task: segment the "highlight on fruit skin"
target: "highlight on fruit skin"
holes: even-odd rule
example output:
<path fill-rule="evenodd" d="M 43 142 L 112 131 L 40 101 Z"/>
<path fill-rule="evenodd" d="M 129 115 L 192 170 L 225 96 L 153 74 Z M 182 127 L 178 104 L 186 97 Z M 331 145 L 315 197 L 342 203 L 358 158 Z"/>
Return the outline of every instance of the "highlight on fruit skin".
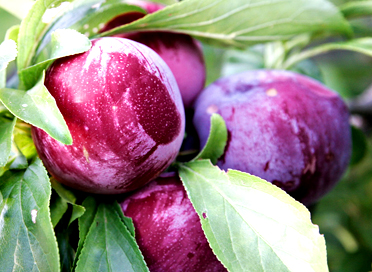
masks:
<path fill-rule="evenodd" d="M 157 176 L 171 164 L 177 155 L 183 140 L 185 121 L 184 110 L 180 93 L 173 75 L 165 63 L 153 50 L 139 43 L 123 38 L 106 37 L 92 41 L 92 48 L 85 53 L 56 60 L 46 73 L 45 85 L 55 100 L 70 130 L 74 142 L 70 146 L 59 143 L 40 129 L 34 127 L 31 132 L 39 155 L 48 171 L 60 182 L 71 187 L 88 192 L 100 194 L 119 194 L 139 188 Z"/>
<path fill-rule="evenodd" d="M 153 181 L 129 195 L 120 204 L 124 214 L 132 219 L 135 227 L 135 237 L 140 249 L 151 272 L 170 271 L 175 271 L 179 272 L 183 271 L 194 272 L 206 271 L 217 272 L 227 271 L 214 254 L 208 243 L 201 226 L 200 220 L 190 201 L 184 188 L 177 175 L 160 176 Z"/>
<path fill-rule="evenodd" d="M 206 77 L 206 69 L 204 61 L 203 53 L 201 44 L 189 35 L 162 31 L 150 31 L 146 32 L 136 32 L 119 34 L 114 36 L 126 38 L 139 42 L 149 47 L 159 54 L 170 68 L 175 77 L 180 90 L 185 108 L 191 108 L 197 96 L 204 88 Z M 139 12 L 128 12 L 114 18 L 105 25 L 99 32 L 107 31 L 116 27 L 130 23 L 146 15 Z M 152 13 L 163 8 L 161 4 L 137 0 L 133 0 L 128 3 L 139 6 L 149 13 Z"/>
<path fill-rule="evenodd" d="M 228 131 L 228 140 L 224 155 L 218 160 L 218 166 L 226 170 L 230 168 L 246 172 L 260 177 L 280 187 L 298 200 L 306 205 L 313 203 L 330 190 L 342 176 L 348 165 L 351 153 L 351 135 L 349 123 L 349 115 L 347 107 L 339 95 L 313 79 L 290 71 L 270 70 L 255 70 L 219 79 L 204 90 L 198 98 L 195 104 L 195 115 L 193 121 L 203 147 L 208 137 L 211 113 L 218 113 L 224 118 Z"/>

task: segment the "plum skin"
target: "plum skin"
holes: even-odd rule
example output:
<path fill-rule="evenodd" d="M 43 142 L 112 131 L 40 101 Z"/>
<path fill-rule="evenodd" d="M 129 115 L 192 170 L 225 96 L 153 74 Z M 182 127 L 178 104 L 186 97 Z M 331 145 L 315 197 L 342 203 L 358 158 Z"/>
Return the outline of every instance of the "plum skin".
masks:
<path fill-rule="evenodd" d="M 183 34 L 159 31 L 153 31 L 151 32 L 139 32 L 118 34 L 114 36 L 127 38 L 141 43 L 153 49 L 167 63 L 175 77 L 180 90 L 185 108 L 191 108 L 196 98 L 204 87 L 206 78 L 206 71 L 202 49 L 200 44 L 189 35 Z M 138 12 L 129 12 L 118 16 L 109 21 L 100 32 L 103 32 L 122 25 L 127 24 L 138 19 L 142 18 L 145 14 Z M 129 3 L 143 8 L 149 13 L 155 12 L 164 6 L 155 3 L 134 0 Z"/>
<path fill-rule="evenodd" d="M 340 96 L 315 80 L 293 72 L 274 70 L 258 70 L 246 72 L 218 80 L 203 91 L 195 103 L 195 115 L 193 121 L 201 141 L 201 147 L 205 144 L 209 131 L 211 113 L 218 113 L 224 118 L 228 132 L 228 140 L 224 155 L 218 160 L 218 166 L 225 170 L 230 168 L 246 172 L 260 177 L 280 187 L 306 206 L 312 204 L 331 189 L 341 177 L 347 167 L 351 153 L 351 136 L 348 109 Z"/>
<path fill-rule="evenodd" d="M 164 271 L 186 271 L 190 272 L 209 271 L 227 271 L 221 263 L 217 259 L 209 245 L 202 229 L 199 217 L 193 207 L 181 182 L 177 176 L 159 177 L 145 186 L 124 199 L 120 204 L 122 208 L 124 215 L 132 218 L 135 228 L 135 237 L 146 262 L 151 272 Z"/>
<path fill-rule="evenodd" d="M 176 157 L 183 140 L 185 119 L 182 101 L 175 79 L 163 60 L 152 49 L 128 39 L 109 37 L 93 40 L 91 49 L 85 53 L 59 59 L 47 70 L 45 85 L 54 98 L 67 124 L 73 139 L 73 145 L 63 145 L 46 134 L 43 130 L 33 127 L 32 134 L 38 153 L 48 171 L 61 183 L 83 191 L 100 194 L 119 194 L 141 187 L 166 169 Z"/>

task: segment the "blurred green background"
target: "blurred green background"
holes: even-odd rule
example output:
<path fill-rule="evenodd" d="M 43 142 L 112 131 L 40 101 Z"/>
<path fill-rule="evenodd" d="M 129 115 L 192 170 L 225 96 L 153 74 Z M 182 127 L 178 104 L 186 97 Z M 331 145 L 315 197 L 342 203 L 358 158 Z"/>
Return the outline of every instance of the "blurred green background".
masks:
<path fill-rule="evenodd" d="M 7 29 L 12 26 L 20 23 L 20 19 L 19 19 L 10 13 L 1 8 L 0 9 L 0 41 L 3 41 Z"/>

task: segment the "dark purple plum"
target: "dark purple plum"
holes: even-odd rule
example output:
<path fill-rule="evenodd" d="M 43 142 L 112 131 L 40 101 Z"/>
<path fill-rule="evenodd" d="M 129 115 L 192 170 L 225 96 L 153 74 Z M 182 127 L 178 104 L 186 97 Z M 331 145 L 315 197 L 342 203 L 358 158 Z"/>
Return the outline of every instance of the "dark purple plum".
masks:
<path fill-rule="evenodd" d="M 127 38 L 141 43 L 151 48 L 160 55 L 170 68 L 175 77 L 180 90 L 184 105 L 187 109 L 191 107 L 195 99 L 204 87 L 206 75 L 205 65 L 201 45 L 189 35 L 167 32 L 155 31 L 153 32 L 141 32 L 120 34 L 115 36 Z M 138 19 L 142 18 L 145 14 L 138 12 L 128 12 L 116 17 L 105 25 L 101 32 L 129 23 Z M 149 13 L 154 12 L 164 7 L 156 3 L 140 1 L 131 1 L 130 3 L 141 7 Z"/>
<path fill-rule="evenodd" d="M 174 176 L 168 177 L 159 177 L 144 187 L 136 191 L 122 202 L 121 205 L 124 215 L 132 218 L 135 228 L 135 236 L 140 249 L 151 272 L 165 271 L 180 272 L 186 271 L 188 272 L 227 271 L 224 267 L 218 260 L 212 251 L 202 230 L 200 220 L 190 201 L 184 188 L 178 177 Z"/>
<path fill-rule="evenodd" d="M 228 142 L 223 156 L 219 159 L 218 164 L 224 171 L 230 168 L 246 172 L 260 177 L 278 186 L 306 205 L 313 203 L 332 188 L 341 177 L 348 165 L 351 152 L 351 136 L 348 109 L 340 96 L 315 80 L 293 72 L 272 70 L 259 70 L 246 72 L 218 80 L 203 91 L 195 103 L 194 124 L 198 132 L 202 147 L 206 142 L 209 131 L 211 113 L 218 113 L 224 118 L 228 131 Z"/>
<path fill-rule="evenodd" d="M 52 138 L 39 128 L 32 128 L 33 138 L 39 155 L 47 169 L 57 180 L 64 184 L 83 191 L 102 194 L 117 194 L 133 190 L 142 186 L 157 176 L 171 164 L 177 155 L 183 140 L 185 119 L 182 101 L 176 82 L 171 72 L 162 59 L 151 49 L 139 43 L 123 38 L 108 37 L 92 40 L 92 48 L 87 52 L 57 60 L 47 71 L 45 85 L 55 100 L 70 130 L 73 140 L 73 145 L 63 145 Z"/>

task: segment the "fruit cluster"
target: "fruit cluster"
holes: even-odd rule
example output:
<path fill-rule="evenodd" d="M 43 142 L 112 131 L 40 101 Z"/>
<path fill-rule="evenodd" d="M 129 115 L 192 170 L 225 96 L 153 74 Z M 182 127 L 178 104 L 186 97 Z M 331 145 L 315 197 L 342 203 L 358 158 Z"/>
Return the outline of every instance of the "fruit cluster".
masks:
<path fill-rule="evenodd" d="M 219 113 L 225 121 L 228 132 L 228 139 L 224 154 L 219 158 L 218 165 L 222 170 L 235 169 L 257 175 L 278 186 L 306 205 L 313 203 L 333 187 L 344 172 L 350 158 L 351 142 L 347 107 L 339 96 L 318 82 L 302 75 L 286 71 L 265 70 L 251 71 L 218 80 L 202 91 L 205 83 L 205 69 L 201 44 L 188 35 L 162 32 L 139 32 L 119 35 L 93 40 L 91 49 L 84 53 L 56 60 L 47 72 L 45 85 L 55 99 L 72 135 L 73 144 L 69 146 L 59 143 L 41 129 L 33 128 L 32 133 L 39 155 L 49 172 L 60 182 L 76 189 L 97 194 L 115 194 L 128 193 L 121 204 L 124 214 L 132 218 L 136 229 L 136 239 L 151 271 L 226 271 L 212 252 L 204 235 L 198 218 L 179 179 L 175 176 L 159 177 L 175 160 L 184 138 L 185 128 L 185 109 L 195 111 L 193 122 L 203 148 L 209 134 L 211 113 Z M 135 12 L 124 14 L 112 20 L 100 31 L 105 31 L 143 17 L 144 13 Z M 157 4 L 137 3 L 148 12 L 153 12 L 163 7 Z"/>

